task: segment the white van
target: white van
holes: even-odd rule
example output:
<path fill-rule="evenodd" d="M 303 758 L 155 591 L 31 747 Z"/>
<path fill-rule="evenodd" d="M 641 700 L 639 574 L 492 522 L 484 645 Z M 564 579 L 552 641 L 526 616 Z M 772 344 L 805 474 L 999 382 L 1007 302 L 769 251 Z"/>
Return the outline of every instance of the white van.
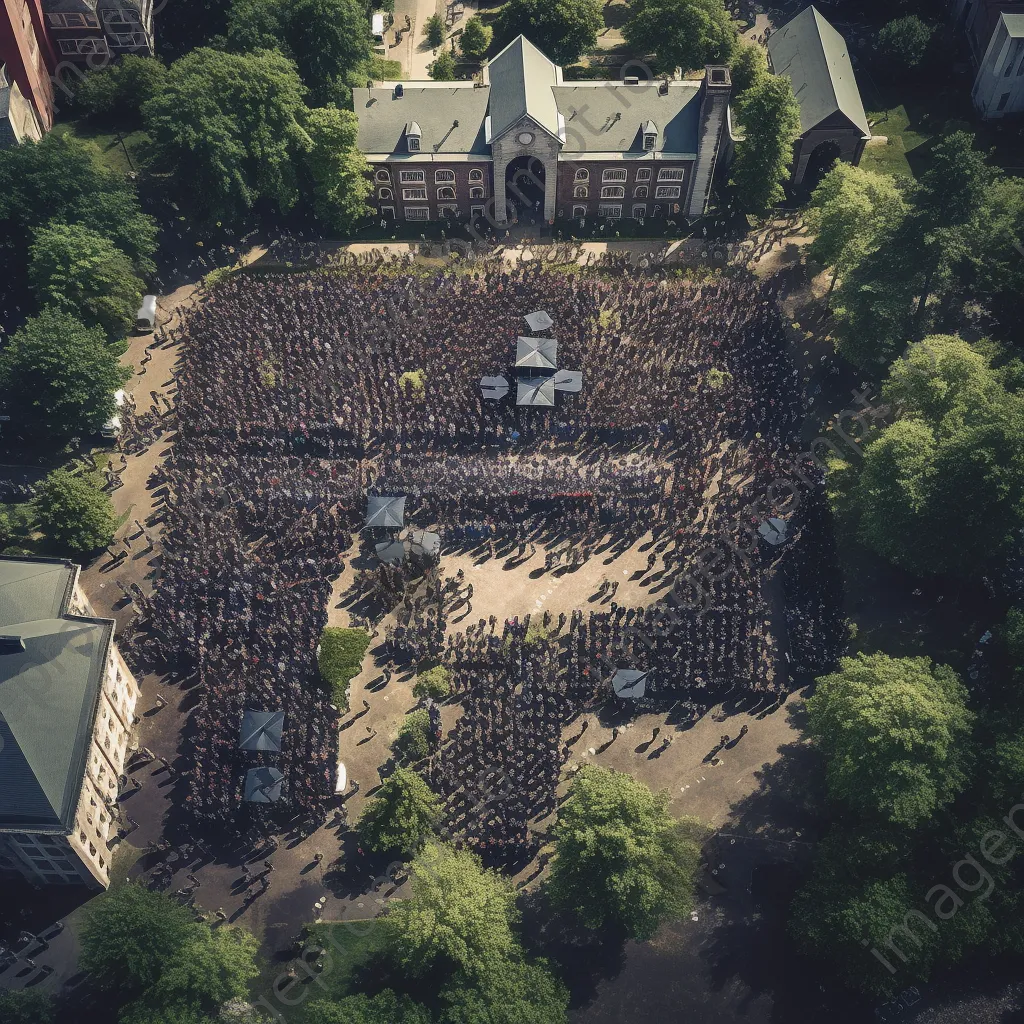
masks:
<path fill-rule="evenodd" d="M 119 412 L 125 406 L 127 398 L 124 389 L 119 389 L 114 395 L 115 406 L 117 411 L 105 422 L 101 428 L 100 432 L 103 437 L 109 439 L 115 439 L 120 435 L 122 428 L 122 424 Z"/>
<path fill-rule="evenodd" d="M 143 299 L 140 307 L 136 315 L 136 331 L 139 333 L 151 333 L 155 330 L 157 315 L 157 299 L 156 295 L 146 295 Z"/>

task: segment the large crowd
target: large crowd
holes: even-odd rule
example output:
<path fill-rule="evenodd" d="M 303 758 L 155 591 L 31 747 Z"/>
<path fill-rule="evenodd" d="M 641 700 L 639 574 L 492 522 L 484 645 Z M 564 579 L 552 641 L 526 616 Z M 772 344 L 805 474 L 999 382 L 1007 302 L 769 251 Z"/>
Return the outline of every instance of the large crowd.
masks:
<path fill-rule="evenodd" d="M 615 666 L 649 669 L 647 700 L 670 695 L 697 715 L 730 692 L 779 701 L 788 683 L 784 622 L 773 619 L 768 587 L 781 569 L 798 664 L 834 657 L 840 630 L 830 574 L 817 574 L 802 550 L 829 556 L 818 536 L 827 530 L 800 459 L 801 396 L 773 295 L 756 281 L 721 276 L 697 283 L 638 273 L 563 273 L 527 263 L 515 269 L 489 260 L 441 272 L 377 262 L 348 269 L 232 276 L 183 320 L 184 356 L 177 403 L 181 435 L 158 485 L 168 491 L 165 554 L 151 621 L 160 650 L 201 681 L 192 734 L 189 805 L 197 815 L 216 819 L 239 810 L 245 768 L 268 763 L 284 772 L 284 802 L 316 816 L 332 794 L 339 714 L 318 678 L 315 653 L 342 554 L 362 527 L 367 494 L 407 494 L 406 522 L 441 533 L 446 551 L 464 543 L 525 552 L 527 545 L 564 543 L 574 564 L 611 538 L 625 544 L 653 530 L 649 569 L 661 555 L 664 593 L 649 609 L 608 605 L 562 618 L 529 637 L 525 623 L 481 621 L 458 631 L 445 615 L 448 587 L 416 596 L 412 574 L 385 568 L 362 577 L 380 617 L 397 606 L 398 620 L 382 650 L 397 661 L 443 658 L 467 712 L 431 764 L 430 775 L 446 797 L 451 834 L 497 859 L 517 859 L 528 847 L 527 821 L 551 809 L 561 761 L 560 730 L 583 707 L 606 696 Z M 559 366 L 584 372 L 580 394 L 559 394 L 555 409 L 518 408 L 512 399 L 485 401 L 480 376 L 508 373 L 525 314 L 537 308 L 553 316 Z M 254 755 L 238 750 L 238 723 L 246 707 L 287 713 L 282 751 Z M 756 527 L 776 507 L 765 500 L 782 482 L 793 537 L 778 549 L 761 542 Z M 367 533 L 367 554 L 380 535 Z"/>

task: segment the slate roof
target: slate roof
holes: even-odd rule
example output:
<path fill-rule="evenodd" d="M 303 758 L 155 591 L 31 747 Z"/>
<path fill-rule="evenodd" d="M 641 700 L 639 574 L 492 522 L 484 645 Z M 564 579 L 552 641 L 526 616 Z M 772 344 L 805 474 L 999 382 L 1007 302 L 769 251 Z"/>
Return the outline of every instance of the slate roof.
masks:
<path fill-rule="evenodd" d="M 24 650 L 16 642 L 13 650 L 0 651 L 0 827 L 63 832 L 72 826 L 88 755 L 102 678 L 114 632 L 114 620 L 71 615 L 66 612 L 78 569 L 70 561 L 0 558 L 0 635 L 19 638 Z"/>
<path fill-rule="evenodd" d="M 810 6 L 770 36 L 767 46 L 774 73 L 789 78 L 800 107 L 802 132 L 806 132 L 837 112 L 841 113 L 866 135 L 871 135 L 845 40 L 814 7 Z"/>
<path fill-rule="evenodd" d="M 358 119 L 357 147 L 364 153 L 383 153 L 400 155 L 407 152 L 405 134 L 407 123 L 416 122 L 421 130 L 421 153 L 490 155 L 490 148 L 485 141 L 484 123 L 487 112 L 489 89 L 460 86 L 440 88 L 403 83 L 403 95 L 397 98 L 393 88 L 357 88 L 353 90 L 353 107 Z M 458 127 L 452 126 L 457 119 Z"/>
<path fill-rule="evenodd" d="M 551 89 L 559 110 L 564 117 L 566 138 L 562 153 L 629 152 L 643 153 L 643 125 L 649 121 L 660 127 L 655 152 L 695 154 L 698 148 L 701 93 L 699 81 L 671 83 L 667 92 L 662 95 L 657 82 L 628 85 L 620 83 L 582 83 L 564 84 Z"/>
<path fill-rule="evenodd" d="M 491 60 L 487 67 L 487 73 L 491 88 L 491 101 L 490 110 L 492 139 L 498 137 L 526 115 L 557 138 L 559 133 L 558 110 L 551 89 L 559 82 L 559 68 L 521 34 Z"/>

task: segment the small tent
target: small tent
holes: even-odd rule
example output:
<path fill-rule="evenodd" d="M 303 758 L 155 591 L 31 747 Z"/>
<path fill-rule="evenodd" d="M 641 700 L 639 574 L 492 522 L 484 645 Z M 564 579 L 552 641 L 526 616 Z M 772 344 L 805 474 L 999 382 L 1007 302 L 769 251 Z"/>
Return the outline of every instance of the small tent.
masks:
<path fill-rule="evenodd" d="M 582 390 L 583 375 L 582 371 L 576 371 L 558 370 L 553 379 L 553 384 L 556 391 L 560 391 L 568 393 L 578 393 Z"/>
<path fill-rule="evenodd" d="M 621 668 L 616 670 L 612 683 L 613 690 L 618 697 L 635 699 L 644 696 L 648 672 Z"/>
<path fill-rule="evenodd" d="M 404 527 L 404 508 L 406 496 L 368 496 L 366 527 L 375 528 L 387 528 L 392 529 Z"/>
<path fill-rule="evenodd" d="M 555 390 L 552 378 L 522 378 L 517 381 L 517 396 L 516 405 L 521 406 L 528 406 L 551 407 L 555 406 Z"/>
<path fill-rule="evenodd" d="M 517 340 L 515 367 L 519 369 L 553 371 L 557 368 L 557 343 L 556 339 L 526 337 L 520 336 Z"/>
<path fill-rule="evenodd" d="M 532 331 L 538 331 L 547 330 L 555 323 L 550 315 L 545 311 L 537 311 L 523 317 Z"/>
<path fill-rule="evenodd" d="M 245 708 L 242 716 L 239 746 L 242 750 L 278 752 L 282 750 L 282 736 L 285 715 L 283 711 L 263 712 Z"/>
<path fill-rule="evenodd" d="M 510 392 L 510 385 L 508 380 L 502 376 L 483 376 L 480 381 L 480 386 L 484 400 L 496 401 L 505 397 Z"/>
<path fill-rule="evenodd" d="M 278 801 L 281 797 L 284 776 L 278 769 L 266 766 L 250 769 L 246 774 L 244 782 L 244 800 L 248 802 L 261 803 L 272 803 Z"/>

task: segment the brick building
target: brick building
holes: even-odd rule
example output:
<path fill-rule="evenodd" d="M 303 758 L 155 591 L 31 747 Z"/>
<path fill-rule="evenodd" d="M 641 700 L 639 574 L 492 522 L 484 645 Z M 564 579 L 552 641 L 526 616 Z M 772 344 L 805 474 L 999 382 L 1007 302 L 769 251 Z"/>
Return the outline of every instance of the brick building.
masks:
<path fill-rule="evenodd" d="M 710 67 L 699 81 L 641 80 L 564 82 L 561 69 L 521 35 L 484 67 L 480 82 L 382 83 L 353 91 L 354 109 L 359 122 L 358 145 L 370 163 L 375 187 L 372 198 L 379 215 L 400 220 L 425 221 L 452 215 L 463 217 L 487 216 L 500 225 L 520 212 L 533 211 L 550 222 L 557 217 L 635 218 L 701 215 L 705 210 L 726 124 L 731 83 L 727 67 Z"/>
<path fill-rule="evenodd" d="M 17 872 L 35 884 L 80 884 L 103 889 L 109 884 L 110 852 L 108 841 L 116 831 L 118 780 L 123 771 L 139 694 L 137 683 L 114 645 L 114 621 L 95 617 L 79 583 L 79 567 L 60 559 L 0 558 L 0 872 Z"/>
<path fill-rule="evenodd" d="M 56 59 L 46 32 L 42 0 L 0 0 L 0 67 L 5 68 L 5 84 L 0 90 L 9 90 L 0 99 L 9 128 L 9 141 L 20 141 L 24 137 L 37 138 L 52 127 L 54 112 L 54 100 L 51 76 L 56 65 Z M 35 125 L 27 124 L 25 104 L 30 108 Z"/>
<path fill-rule="evenodd" d="M 59 62 L 83 68 L 102 67 L 119 54 L 129 53 L 151 57 L 154 52 L 153 9 L 152 0 L 42 0 L 49 34 Z"/>
<path fill-rule="evenodd" d="M 789 78 L 800 109 L 802 135 L 795 141 L 791 180 L 793 185 L 815 184 L 818 178 L 837 158 L 857 166 L 871 134 L 846 42 L 842 35 L 811 5 L 770 36 L 767 46 L 770 66 L 774 74 Z"/>

